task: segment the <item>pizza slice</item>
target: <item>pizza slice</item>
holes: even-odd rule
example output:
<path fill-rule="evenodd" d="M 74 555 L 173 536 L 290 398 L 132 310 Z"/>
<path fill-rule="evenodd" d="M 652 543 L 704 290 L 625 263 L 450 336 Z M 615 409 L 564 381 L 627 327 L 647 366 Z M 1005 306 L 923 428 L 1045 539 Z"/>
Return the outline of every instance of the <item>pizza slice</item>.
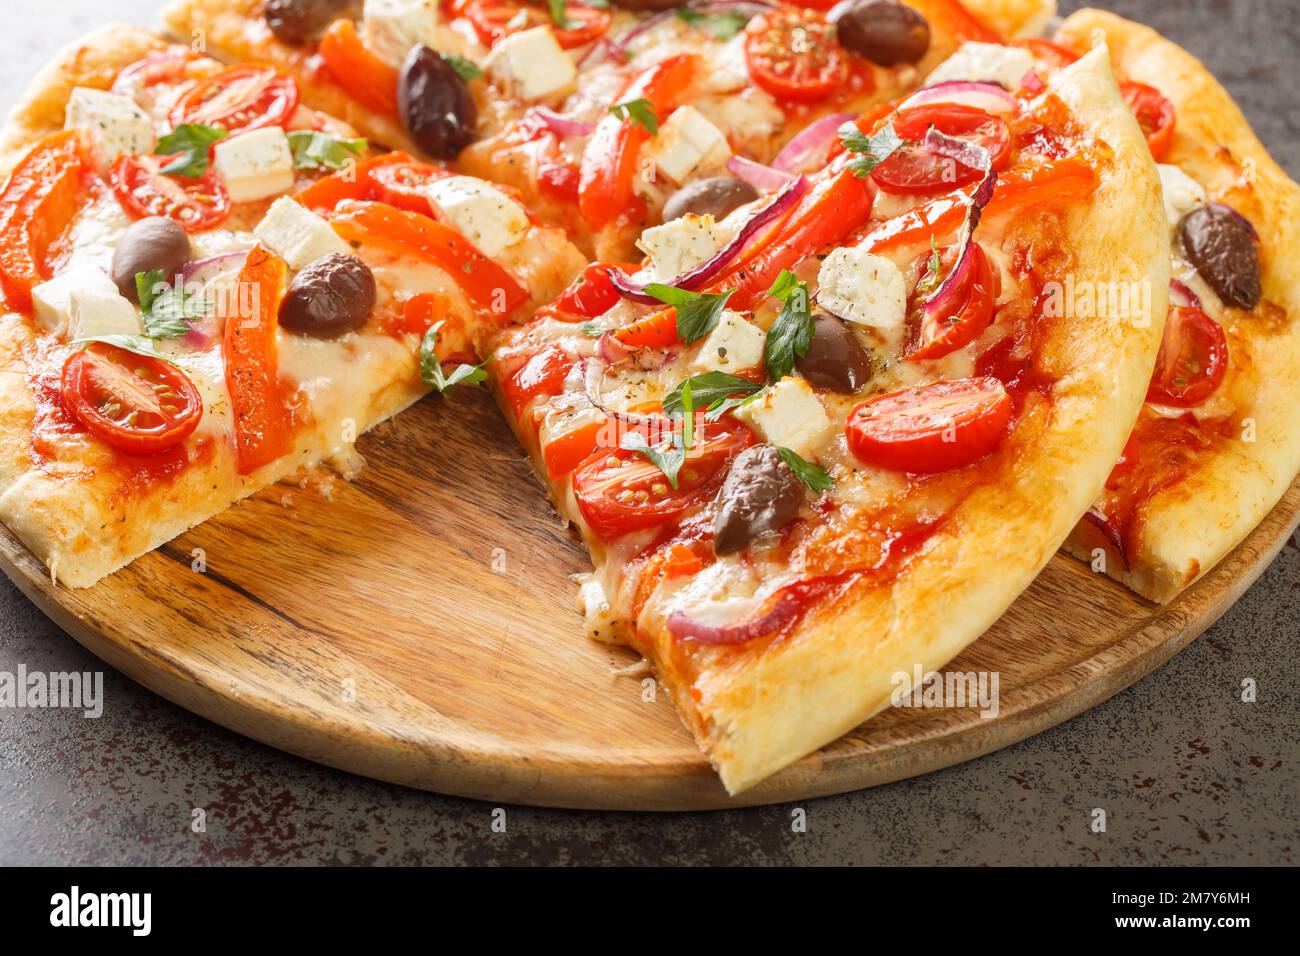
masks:
<path fill-rule="evenodd" d="M 731 793 L 745 789 L 888 706 L 898 676 L 938 669 L 983 632 L 1037 574 L 1102 487 L 1140 408 L 1160 338 L 1169 272 L 1168 240 L 1155 165 L 1100 47 L 1046 81 L 1035 73 L 1011 91 L 996 83 L 970 79 L 929 87 L 849 124 L 819 172 L 792 176 L 723 218 L 686 214 L 641 236 L 650 258 L 634 272 L 600 263 L 529 324 L 502 330 L 491 365 L 502 406 L 547 482 L 556 506 L 584 535 L 596 568 L 581 590 L 591 637 L 628 642 L 648 659 Z M 1048 311 L 1044 289 L 1066 282 L 1152 287 L 1152 314 L 1124 319 Z"/>
<path fill-rule="evenodd" d="M 0 133 L 0 153 L 9 176 L 0 188 L 0 364 L 6 383 L 0 407 L 0 518 L 65 585 L 85 586 L 262 487 L 324 461 L 353 468 L 355 436 L 436 388 L 479 377 L 474 342 L 557 294 L 584 262 L 559 231 L 534 225 L 516 201 L 494 186 L 394 154 L 372 155 L 348 125 L 299 104 L 295 80 L 264 66 L 225 66 L 130 27 L 109 27 L 69 47 L 41 74 Z"/>
<path fill-rule="evenodd" d="M 817 9 L 830 3 L 710 2 L 541 3 L 530 0 L 366 0 L 365 4 L 292 0 L 181 0 L 164 14 L 169 27 L 180 39 L 206 43 L 217 57 L 270 62 L 297 76 L 307 101 L 348 120 L 377 142 L 457 163 L 459 170 L 513 187 L 542 220 L 562 226 L 584 251 L 614 262 L 632 258 L 640 230 L 661 221 L 667 208 L 736 205 L 754 198 L 766 175 L 753 162 L 798 172 L 820 163 L 839 123 L 907 90 L 966 40 L 990 44 L 1037 30 L 1055 10 L 1051 0 L 860 0 L 838 7 L 833 24 Z"/>
<path fill-rule="evenodd" d="M 1104 554 L 1106 572 L 1149 599 L 1165 602 L 1213 567 L 1268 514 L 1300 471 L 1300 435 L 1293 424 L 1297 395 L 1294 370 L 1300 363 L 1300 273 L 1290 253 L 1300 241 L 1300 188 L 1275 164 L 1225 90 L 1196 58 L 1146 27 L 1098 10 L 1083 10 L 1066 20 L 1057 39 L 1064 45 L 1047 52 L 1067 64 L 1095 41 L 1109 44 L 1125 96 L 1145 128 L 1162 180 L 1173 254 L 1173 283 L 1164 341 L 1139 421 L 1103 492 L 1066 544 L 1070 552 L 1093 563 Z"/>

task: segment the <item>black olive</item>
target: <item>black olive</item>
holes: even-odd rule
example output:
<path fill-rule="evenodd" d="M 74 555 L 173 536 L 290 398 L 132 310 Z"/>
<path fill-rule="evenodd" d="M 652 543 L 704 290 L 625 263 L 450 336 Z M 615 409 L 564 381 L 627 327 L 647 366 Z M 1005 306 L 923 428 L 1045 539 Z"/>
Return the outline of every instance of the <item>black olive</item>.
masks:
<path fill-rule="evenodd" d="M 761 535 L 780 530 L 796 518 L 805 499 L 804 486 L 772 445 L 758 445 L 746 449 L 735 458 L 719 493 L 719 506 L 714 525 L 716 554 L 723 555 L 739 551 Z"/>
<path fill-rule="evenodd" d="M 407 132 L 424 152 L 436 158 L 451 160 L 476 138 L 477 110 L 465 83 L 446 60 L 431 48 L 422 45 L 414 48 L 407 57 L 401 69 L 398 90 L 398 108 Z"/>
<path fill-rule="evenodd" d="M 359 13 L 360 4 L 355 0 L 266 0 L 263 14 L 268 26 L 277 39 L 291 45 L 308 45 L 332 22 L 343 15 Z"/>
<path fill-rule="evenodd" d="M 1226 304 L 1252 309 L 1257 305 L 1261 296 L 1260 264 L 1256 238 L 1250 224 L 1236 211 L 1222 204 L 1212 203 L 1186 214 L 1180 225 L 1183 249 L 1198 273 Z"/>
<path fill-rule="evenodd" d="M 796 368 L 811 385 L 843 394 L 854 394 L 869 381 L 872 375 L 872 364 L 869 356 L 851 329 L 839 319 L 823 312 L 813 314 L 814 333 L 806 353 L 796 359 Z"/>
<path fill-rule="evenodd" d="M 139 220 L 127 228 L 117 243 L 112 260 L 112 278 L 122 295 L 134 302 L 138 302 L 135 274 L 161 270 L 167 283 L 173 283 L 175 275 L 193 258 L 190 239 L 182 227 L 171 218 L 154 216 Z"/>
<path fill-rule="evenodd" d="M 720 176 L 693 181 L 672 194 L 664 206 L 663 221 L 667 222 L 688 214 L 702 215 L 710 214 L 718 221 L 737 208 L 758 198 L 758 192 L 754 186 L 742 180 L 725 176 Z"/>
<path fill-rule="evenodd" d="M 373 310 L 376 298 L 376 285 L 373 273 L 358 257 L 346 254 L 333 253 L 315 260 L 297 274 L 288 289 L 280 308 L 279 319 L 280 325 L 292 331 L 320 338 L 333 338 L 354 330 L 363 325 Z"/>
<path fill-rule="evenodd" d="M 921 59 L 929 49 L 930 29 L 925 17 L 914 9 L 892 0 L 855 0 L 848 6 L 838 10 L 834 20 L 840 45 L 876 64 L 886 66 L 915 63 Z"/>

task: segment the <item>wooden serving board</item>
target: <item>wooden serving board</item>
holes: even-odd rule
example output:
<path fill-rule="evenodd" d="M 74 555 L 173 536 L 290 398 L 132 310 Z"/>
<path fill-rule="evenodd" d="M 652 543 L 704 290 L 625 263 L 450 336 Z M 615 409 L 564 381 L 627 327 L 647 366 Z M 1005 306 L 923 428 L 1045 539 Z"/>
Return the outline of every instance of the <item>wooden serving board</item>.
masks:
<path fill-rule="evenodd" d="M 1227 560 L 1170 606 L 1154 607 L 1075 561 L 1058 556 L 990 632 L 959 657 L 949 668 L 1000 673 L 1000 713 L 989 720 L 973 709 L 893 709 L 737 798 L 729 799 L 661 692 L 647 701 L 642 678 L 612 674 L 635 661 L 633 653 L 585 638 L 569 575 L 590 569 L 576 536 L 562 527 L 485 392 L 463 389 L 446 399 L 430 398 L 364 437 L 359 446 L 369 464 L 355 483 L 335 482 L 326 490 L 277 486 L 233 508 L 87 590 L 54 588 L 42 567 L 0 526 L 0 565 L 31 599 L 93 654 L 181 706 L 258 740 L 326 764 L 403 784 L 499 802 L 616 809 L 699 809 L 794 800 L 871 786 L 962 762 L 1032 735 L 1103 701 L 1155 668 L 1195 638 L 1243 593 L 1281 547 L 1300 519 L 1300 484 Z M 200 548 L 206 571 L 194 571 Z"/>

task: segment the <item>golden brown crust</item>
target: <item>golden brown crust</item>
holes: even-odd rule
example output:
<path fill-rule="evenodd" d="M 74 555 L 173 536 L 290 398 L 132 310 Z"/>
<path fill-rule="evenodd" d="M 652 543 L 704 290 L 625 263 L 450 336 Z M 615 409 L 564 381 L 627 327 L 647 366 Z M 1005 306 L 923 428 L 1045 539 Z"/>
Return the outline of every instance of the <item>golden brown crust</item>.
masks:
<path fill-rule="evenodd" d="M 1104 37 L 1120 75 L 1156 87 L 1174 103 L 1177 113 L 1176 136 L 1167 162 L 1179 166 L 1205 187 L 1210 200 L 1224 202 L 1248 216 L 1260 234 L 1264 302 L 1252 312 L 1229 310 L 1229 329 L 1234 348 L 1233 367 L 1247 369 L 1253 391 L 1240 411 L 1242 431 L 1218 442 L 1211 452 L 1200 455 L 1185 479 L 1158 492 L 1144 509 L 1138 554 L 1129 555 L 1129 568 L 1111 559 L 1107 572 L 1149 599 L 1165 602 L 1215 565 L 1264 518 L 1290 486 L 1300 468 L 1300 431 L 1294 427 L 1294 410 L 1300 402 L 1300 383 L 1294 371 L 1300 366 L 1300 263 L 1293 252 L 1300 247 L 1300 188 L 1274 162 L 1224 88 L 1195 57 L 1147 27 L 1089 8 L 1066 19 L 1061 34 L 1079 49 L 1087 46 L 1095 36 Z M 1066 550 L 1086 560 L 1097 539 L 1082 525 L 1071 538 Z M 1246 441 L 1248 421 L 1255 441 Z"/>

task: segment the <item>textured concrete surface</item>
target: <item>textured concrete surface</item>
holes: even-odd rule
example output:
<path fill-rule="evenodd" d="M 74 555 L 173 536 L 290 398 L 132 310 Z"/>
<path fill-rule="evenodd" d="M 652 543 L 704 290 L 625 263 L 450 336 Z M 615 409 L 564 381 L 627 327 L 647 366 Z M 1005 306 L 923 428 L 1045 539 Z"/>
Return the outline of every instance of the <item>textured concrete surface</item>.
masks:
<path fill-rule="evenodd" d="M 254 744 L 180 710 L 109 670 L 104 677 L 104 716 L 94 721 L 65 710 L 0 710 L 0 863 L 569 863 L 1180 864 L 1294 864 L 1300 856 L 1300 703 L 1296 654 L 1300 615 L 1300 542 L 1293 540 L 1255 586 L 1202 638 L 1146 680 L 1075 720 L 978 761 L 882 788 L 790 806 L 692 815 L 605 814 L 504 807 L 505 832 L 494 829 L 494 806 L 412 791 L 335 772 Z M 1264 140 L 1293 176 L 1300 174 L 1300 113 L 1293 104 L 1294 59 L 1300 48 L 1297 0 L 1110 1 L 1112 9 L 1152 23 L 1202 56 L 1232 90 Z M 147 24 L 154 18 L 155 0 L 51 0 L 46 18 L 10 21 L 0 39 L 0 107 L 7 109 L 18 89 L 61 42 L 111 17 Z M 104 669 L 5 581 L 0 584 L 0 671 Z M 1240 701 L 1243 678 L 1257 681 L 1258 702 Z M 1096 808 L 1106 811 L 1106 833 L 1090 832 Z M 806 814 L 806 832 L 793 832 L 798 808 Z"/>

